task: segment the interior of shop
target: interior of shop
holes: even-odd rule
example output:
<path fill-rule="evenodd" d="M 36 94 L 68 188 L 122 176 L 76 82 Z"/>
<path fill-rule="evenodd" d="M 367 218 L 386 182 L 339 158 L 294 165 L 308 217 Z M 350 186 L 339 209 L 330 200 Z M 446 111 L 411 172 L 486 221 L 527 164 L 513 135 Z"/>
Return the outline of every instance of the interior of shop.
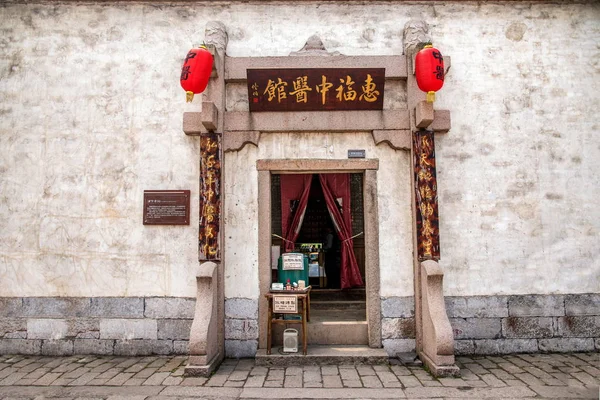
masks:
<path fill-rule="evenodd" d="M 366 321 L 366 307 L 364 282 L 365 274 L 364 223 L 363 192 L 363 173 L 347 173 L 341 174 L 272 175 L 271 197 L 272 211 L 272 282 L 282 282 L 281 272 L 278 273 L 278 262 L 281 254 L 288 252 L 301 253 L 305 255 L 308 262 L 308 281 L 306 285 L 311 285 L 311 321 Z"/>

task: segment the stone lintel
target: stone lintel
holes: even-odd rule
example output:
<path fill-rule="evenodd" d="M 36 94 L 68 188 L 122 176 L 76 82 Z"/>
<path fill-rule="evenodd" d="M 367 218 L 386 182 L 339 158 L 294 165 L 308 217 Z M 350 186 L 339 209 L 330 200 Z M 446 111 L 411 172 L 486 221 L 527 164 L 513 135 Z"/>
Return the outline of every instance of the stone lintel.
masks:
<path fill-rule="evenodd" d="M 433 104 L 426 101 L 421 101 L 416 104 L 415 110 L 415 123 L 417 128 L 425 128 L 430 125 L 434 120 L 434 113 Z"/>
<path fill-rule="evenodd" d="M 387 143 L 392 149 L 399 150 L 411 150 L 411 139 L 410 130 L 373 130 L 372 135 L 373 135 L 373 139 L 376 145 L 383 143 Z"/>
<path fill-rule="evenodd" d="M 296 159 L 292 160 L 284 159 L 271 159 L 267 160 L 257 160 L 257 170 L 262 171 L 274 171 L 296 173 L 320 171 L 326 171 L 330 172 L 337 171 L 342 171 L 347 173 L 353 170 L 359 171 L 368 170 L 379 170 L 379 160 L 375 159 L 341 159 L 337 160 L 325 159 Z"/>
<path fill-rule="evenodd" d="M 223 151 L 228 152 L 239 151 L 243 149 L 246 144 L 252 144 L 258 147 L 258 145 L 260 138 L 260 131 L 225 131 L 223 137 Z"/>
<path fill-rule="evenodd" d="M 432 123 L 429 129 L 434 131 L 436 133 L 447 133 L 451 128 L 451 116 L 449 110 L 434 110 L 434 118 Z"/>
<path fill-rule="evenodd" d="M 383 56 L 313 56 L 291 57 L 287 56 L 277 57 L 226 57 L 225 68 L 225 79 L 227 82 L 246 81 L 247 77 L 246 69 L 268 69 L 301 68 L 305 69 L 312 68 L 386 68 L 386 79 L 407 79 L 406 60 L 405 55 Z"/>
<path fill-rule="evenodd" d="M 321 131 L 334 132 L 357 132 L 389 129 L 394 130 L 406 130 L 410 128 L 409 115 L 408 110 L 384 110 L 380 111 L 340 111 L 322 112 L 318 111 L 310 112 L 225 112 L 225 131 L 258 131 L 262 133 L 269 132 L 317 132 Z"/>

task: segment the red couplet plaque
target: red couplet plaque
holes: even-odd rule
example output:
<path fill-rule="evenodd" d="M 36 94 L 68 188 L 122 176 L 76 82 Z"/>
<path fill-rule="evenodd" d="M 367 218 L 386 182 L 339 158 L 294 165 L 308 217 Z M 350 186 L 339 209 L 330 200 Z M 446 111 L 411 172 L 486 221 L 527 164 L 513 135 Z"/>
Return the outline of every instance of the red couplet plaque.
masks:
<path fill-rule="evenodd" d="M 156 190 L 144 190 L 144 197 L 143 225 L 189 225 L 190 219 L 190 190 L 166 190 L 162 191 Z"/>

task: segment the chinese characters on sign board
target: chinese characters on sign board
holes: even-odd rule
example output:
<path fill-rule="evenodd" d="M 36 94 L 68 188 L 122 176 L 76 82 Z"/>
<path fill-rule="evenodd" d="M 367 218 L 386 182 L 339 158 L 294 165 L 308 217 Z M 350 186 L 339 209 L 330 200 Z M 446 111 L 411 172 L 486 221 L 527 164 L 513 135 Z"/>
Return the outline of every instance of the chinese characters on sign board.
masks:
<path fill-rule="evenodd" d="M 273 295 L 273 313 L 298 313 L 298 297 L 294 295 Z"/>
<path fill-rule="evenodd" d="M 428 259 L 440 260 L 439 235 L 439 225 L 437 195 L 436 168 L 435 159 L 434 136 L 433 131 L 418 131 L 413 134 L 414 165 L 417 226 L 417 235 L 418 257 L 420 261 Z"/>
<path fill-rule="evenodd" d="M 163 191 L 157 190 L 145 190 L 144 196 L 143 225 L 189 225 L 190 190 L 167 190 Z"/>
<path fill-rule="evenodd" d="M 385 74 L 385 68 L 348 68 L 344 69 L 247 69 L 249 104 L 250 112 L 265 111 L 323 111 L 346 110 L 383 110 L 383 105 Z"/>
<path fill-rule="evenodd" d="M 304 270 L 304 258 L 303 254 L 293 253 L 286 253 L 282 255 L 282 270 Z"/>
<path fill-rule="evenodd" d="M 210 134 L 201 137 L 201 145 L 200 208 L 199 240 L 200 256 L 200 260 L 214 260 L 219 259 L 220 203 L 220 187 L 221 167 L 219 153 L 219 138 L 217 134 Z"/>

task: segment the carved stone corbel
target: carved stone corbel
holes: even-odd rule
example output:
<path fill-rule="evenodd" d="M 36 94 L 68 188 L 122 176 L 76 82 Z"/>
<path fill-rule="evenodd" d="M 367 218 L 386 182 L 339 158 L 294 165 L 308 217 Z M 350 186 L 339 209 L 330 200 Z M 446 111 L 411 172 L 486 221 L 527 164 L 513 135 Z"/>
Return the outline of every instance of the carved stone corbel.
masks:
<path fill-rule="evenodd" d="M 216 368 L 222 360 L 224 355 L 219 351 L 218 338 L 218 297 L 217 293 L 218 277 L 218 266 L 213 262 L 206 262 L 198 266 L 196 275 L 197 285 L 197 294 L 194 317 L 190 333 L 189 349 L 190 353 L 189 363 L 185 368 L 185 376 L 209 376 Z"/>

